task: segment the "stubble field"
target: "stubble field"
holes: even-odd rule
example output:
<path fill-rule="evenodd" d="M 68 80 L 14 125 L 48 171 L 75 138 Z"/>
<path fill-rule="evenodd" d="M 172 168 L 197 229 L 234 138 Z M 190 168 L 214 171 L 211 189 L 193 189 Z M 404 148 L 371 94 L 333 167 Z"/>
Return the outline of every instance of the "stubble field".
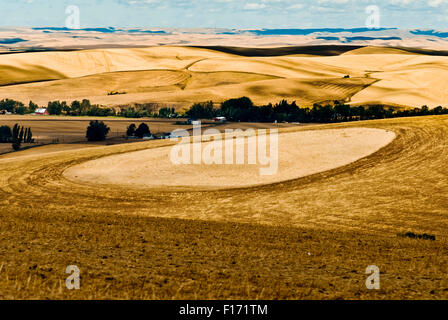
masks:
<path fill-rule="evenodd" d="M 0 157 L 0 228 L 1 232 L 0 297 L 6 299 L 19 298 L 88 299 L 97 298 L 172 299 L 317 299 L 448 299 L 448 240 L 446 230 L 448 224 L 446 192 L 448 188 L 447 150 L 448 116 L 432 116 L 428 117 L 393 119 L 281 129 L 286 132 L 351 128 L 374 128 L 394 132 L 397 138 L 376 152 L 346 165 L 299 178 L 262 186 L 206 191 L 175 191 L 139 188 L 114 184 L 90 184 L 68 179 L 63 173 L 70 167 L 104 157 L 169 146 L 171 141 L 154 141 L 121 145 L 85 147 L 61 152 L 37 152 L 38 148 Z M 65 267 L 76 264 L 81 270 L 81 290 L 68 291 L 65 287 Z M 381 290 L 366 290 L 365 271 L 368 265 L 377 265 L 381 272 Z M 437 240 L 410 239 L 396 236 L 409 231 L 434 235 Z M 52 151 L 59 146 L 46 146 Z"/>

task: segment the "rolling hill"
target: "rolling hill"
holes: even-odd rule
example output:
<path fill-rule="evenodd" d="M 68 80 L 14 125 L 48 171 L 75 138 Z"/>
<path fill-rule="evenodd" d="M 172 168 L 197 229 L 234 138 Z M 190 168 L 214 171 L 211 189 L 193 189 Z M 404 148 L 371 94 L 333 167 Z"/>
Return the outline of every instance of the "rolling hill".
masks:
<path fill-rule="evenodd" d="M 0 55 L 0 97 L 18 100 L 26 103 L 31 100 L 41 105 L 53 100 L 68 101 L 88 99 L 93 103 L 111 106 L 139 103 L 160 103 L 180 108 L 187 107 L 193 103 L 211 100 L 218 102 L 242 96 L 248 96 L 258 104 L 274 103 L 283 99 L 294 100 L 301 105 L 305 105 L 334 100 L 341 100 L 355 104 L 381 104 L 409 107 L 448 105 L 448 86 L 444 80 L 448 74 L 448 56 L 428 54 L 421 50 L 414 51 L 401 48 L 360 47 L 350 46 L 328 47 L 320 46 L 308 51 L 277 48 L 263 49 L 208 47 L 190 47 L 160 46 L 162 47 L 99 49 L 71 51 L 30 52 Z M 123 94 L 110 96 L 109 92 L 119 92 Z"/>

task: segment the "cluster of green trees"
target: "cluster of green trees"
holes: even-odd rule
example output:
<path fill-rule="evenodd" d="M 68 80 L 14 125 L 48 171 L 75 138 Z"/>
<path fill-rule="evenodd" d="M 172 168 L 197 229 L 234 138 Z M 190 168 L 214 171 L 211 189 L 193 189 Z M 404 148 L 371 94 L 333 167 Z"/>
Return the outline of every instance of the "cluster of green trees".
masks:
<path fill-rule="evenodd" d="M 113 116 L 117 114 L 114 109 L 103 107 L 99 105 L 91 104 L 89 100 L 85 99 L 81 101 L 74 101 L 70 104 L 64 101 L 50 101 L 47 105 L 47 110 L 50 115 L 59 115 L 84 116 Z M 30 100 L 28 107 L 21 102 L 10 99 L 4 99 L 0 101 L 0 110 L 2 110 L 16 114 L 27 114 L 34 113 L 39 106 Z"/>
<path fill-rule="evenodd" d="M 32 132 L 30 128 L 21 127 L 17 124 L 15 124 L 12 129 L 8 126 L 0 126 L 0 143 L 12 143 L 13 150 L 19 150 L 22 143 L 33 143 L 34 141 Z"/>
<path fill-rule="evenodd" d="M 27 114 L 35 112 L 36 108 L 39 106 L 31 101 L 30 101 L 28 106 L 27 106 L 21 102 L 10 99 L 4 99 L 0 101 L 0 111 L 4 111 L 16 114 L 21 114 L 19 115 Z"/>
<path fill-rule="evenodd" d="M 191 118 L 206 119 L 211 119 L 218 116 L 223 116 L 232 121 L 263 122 L 283 122 L 324 123 L 388 118 L 399 117 L 448 114 L 448 108 L 438 107 L 430 110 L 427 106 L 410 110 L 396 110 L 392 108 L 387 108 L 382 105 L 372 105 L 367 107 L 361 106 L 353 107 L 335 100 L 333 104 L 320 105 L 322 104 L 314 104 L 312 108 L 301 108 L 297 106 L 295 102 L 289 103 L 285 100 L 274 105 L 270 104 L 262 106 L 255 106 L 251 100 L 245 96 L 241 98 L 228 100 L 222 103 L 219 108 L 214 108 L 213 102 L 199 103 L 194 104 L 190 109 L 186 111 L 186 115 Z"/>
<path fill-rule="evenodd" d="M 83 116 L 115 116 L 115 111 L 110 108 L 106 108 L 95 104 L 91 104 L 88 99 L 85 99 L 81 101 L 74 101 L 69 105 L 64 101 L 54 101 L 48 102 L 47 109 L 50 115 L 58 115 Z"/>
<path fill-rule="evenodd" d="M 144 123 L 141 123 L 137 128 L 135 124 L 130 124 L 127 128 L 126 134 L 128 137 L 133 136 L 140 138 L 142 138 L 145 136 L 149 136 L 151 133 L 148 125 Z"/>
<path fill-rule="evenodd" d="M 150 117 L 152 113 L 147 110 L 143 108 L 128 107 L 126 108 L 122 108 L 118 114 L 117 115 L 121 117 L 130 118 L 139 118 Z"/>

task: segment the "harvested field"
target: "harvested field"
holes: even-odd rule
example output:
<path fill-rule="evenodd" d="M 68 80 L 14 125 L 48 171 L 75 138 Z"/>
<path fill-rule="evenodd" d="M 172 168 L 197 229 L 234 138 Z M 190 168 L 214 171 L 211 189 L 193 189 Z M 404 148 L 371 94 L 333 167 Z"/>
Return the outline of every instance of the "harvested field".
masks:
<path fill-rule="evenodd" d="M 67 169 L 91 161 L 171 146 L 172 141 L 154 141 L 123 145 L 88 147 L 83 149 L 33 154 L 29 149 L 26 157 L 0 156 L 0 236 L 2 240 L 0 270 L 0 297 L 5 298 L 50 298 L 91 299 L 95 298 L 174 299 L 423 299 L 448 299 L 448 278 L 446 274 L 448 259 L 447 217 L 448 202 L 445 195 L 448 188 L 446 160 L 448 156 L 448 116 L 431 116 L 281 129 L 281 133 L 360 128 L 371 128 L 393 132 L 397 138 L 378 151 L 348 164 L 322 172 L 279 183 L 235 189 L 203 191 L 173 191 L 135 188 L 128 185 L 92 185 L 67 179 L 63 174 Z M 65 268 L 71 264 L 79 265 L 82 276 L 81 290 L 69 291 L 64 288 Z M 365 286 L 365 268 L 373 263 L 381 269 L 381 290 L 367 290 Z M 412 239 L 396 235 L 408 233 L 434 235 L 436 240 Z"/>
<path fill-rule="evenodd" d="M 178 146 L 179 151 L 174 154 L 180 157 L 184 154 L 188 155 L 189 164 L 176 164 L 171 161 L 172 147 L 165 147 L 122 154 L 103 158 L 83 163 L 68 169 L 65 173 L 65 177 L 78 181 L 90 183 L 125 185 L 156 188 L 165 187 L 179 187 L 189 191 L 196 188 L 219 189 L 237 188 L 268 184 L 295 179 L 345 165 L 364 157 L 378 150 L 392 141 L 395 136 L 392 132 L 374 129 L 348 128 L 350 129 L 302 131 L 291 133 L 282 133 L 273 141 L 274 133 L 270 132 L 264 136 L 266 140 L 265 147 L 268 164 L 249 164 L 248 153 L 250 149 L 248 139 L 243 139 L 239 145 L 244 146 L 244 164 L 237 164 L 238 144 L 231 138 L 232 146 L 228 148 L 225 140 L 203 142 L 200 151 L 203 158 L 202 164 L 193 164 L 193 155 L 195 148 L 187 138 L 187 144 Z M 217 155 L 219 159 L 214 158 L 218 164 L 204 164 L 209 155 L 212 157 Z M 232 155 L 231 163 L 223 165 L 225 161 L 226 153 Z M 257 140 L 253 140 L 250 145 L 257 147 Z M 265 175 L 261 175 L 262 170 L 266 171 Z M 254 139 L 261 139 L 255 134 Z M 206 150 L 213 150 L 210 154 Z"/>

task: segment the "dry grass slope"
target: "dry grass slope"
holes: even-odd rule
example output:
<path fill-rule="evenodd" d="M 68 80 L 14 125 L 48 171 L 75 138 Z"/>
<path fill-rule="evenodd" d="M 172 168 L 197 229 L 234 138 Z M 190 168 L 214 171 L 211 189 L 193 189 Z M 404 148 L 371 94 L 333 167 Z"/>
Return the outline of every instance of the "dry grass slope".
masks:
<path fill-rule="evenodd" d="M 330 48 L 326 47 L 296 48 L 277 48 L 263 49 L 233 48 L 173 47 L 160 47 L 116 49 L 97 49 L 66 52 L 41 52 L 0 55 L 0 97 L 11 98 L 26 102 L 32 100 L 44 106 L 49 100 L 65 100 L 69 102 L 86 98 L 93 102 L 109 106 L 124 104 L 150 102 L 171 104 L 181 109 L 195 102 L 213 100 L 217 102 L 246 95 L 252 98 L 259 105 L 284 99 L 295 100 L 303 106 L 338 99 L 357 104 L 383 103 L 389 105 L 413 107 L 426 104 L 430 107 L 448 104 L 446 79 L 448 67 L 448 57 L 423 51 L 396 48 L 358 47 Z M 109 97 L 107 93 L 114 91 L 126 93 Z M 350 75 L 350 79 L 342 79 L 346 75 Z"/>

